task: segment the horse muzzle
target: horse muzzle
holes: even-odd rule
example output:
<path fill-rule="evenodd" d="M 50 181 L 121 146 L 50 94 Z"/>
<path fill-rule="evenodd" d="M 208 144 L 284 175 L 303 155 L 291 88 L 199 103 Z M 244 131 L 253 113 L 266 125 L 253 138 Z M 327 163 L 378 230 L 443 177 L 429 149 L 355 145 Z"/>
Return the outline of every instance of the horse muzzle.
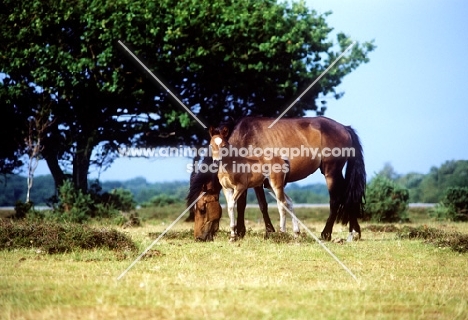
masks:
<path fill-rule="evenodd" d="M 219 221 L 207 221 L 202 228 L 201 232 L 199 232 L 195 235 L 195 239 L 198 241 L 213 241 L 215 235 L 218 230 L 219 225 Z"/>

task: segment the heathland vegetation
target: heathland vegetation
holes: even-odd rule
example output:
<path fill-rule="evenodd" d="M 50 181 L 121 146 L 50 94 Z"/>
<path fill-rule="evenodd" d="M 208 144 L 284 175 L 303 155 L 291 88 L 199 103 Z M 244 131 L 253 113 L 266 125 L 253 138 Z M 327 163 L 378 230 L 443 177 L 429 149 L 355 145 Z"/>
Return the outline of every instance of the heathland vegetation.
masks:
<path fill-rule="evenodd" d="M 121 280 L 116 280 L 186 207 L 182 203 L 137 209 L 142 224 L 116 226 L 113 219 L 95 219 L 85 224 L 39 221 L 32 217 L 20 220 L 0 219 L 0 258 L 3 264 L 0 288 L 0 319 L 73 319 L 84 318 L 181 319 L 218 318 L 229 319 L 250 318 L 338 319 L 398 318 L 411 319 L 416 318 L 463 319 L 468 312 L 467 267 L 468 231 L 466 223 L 440 222 L 430 218 L 426 209 L 409 209 L 408 216 L 411 223 L 385 224 L 361 223 L 363 241 L 348 243 L 343 240 L 348 231 L 337 224 L 333 233 L 333 241 L 325 245 L 358 277 L 356 282 L 305 232 L 297 240 L 290 234 L 273 234 L 266 240 L 258 208 L 247 208 L 248 231 L 244 239 L 232 244 L 228 242 L 228 223 L 226 217 L 222 219 L 219 232 L 213 243 L 198 243 L 193 240 L 193 224 L 181 221 L 141 258 Z M 297 208 L 296 215 L 315 233 L 322 229 L 327 215 L 327 208 Z M 278 213 L 274 207 L 271 212 L 273 223 L 278 224 Z"/>
<path fill-rule="evenodd" d="M 246 214 L 248 232 L 244 238 L 233 245 L 228 242 L 228 222 L 225 214 L 221 220 L 220 230 L 212 243 L 198 243 L 193 240 L 193 223 L 180 221 L 153 247 L 149 247 L 186 207 L 183 201 L 188 186 L 186 182 L 151 184 L 142 178 L 121 182 L 93 183 L 85 193 L 67 181 L 55 191 L 51 177 L 38 177 L 30 196 L 35 197 L 38 186 L 55 194 L 48 200 L 52 208 L 38 211 L 29 203 L 17 202 L 14 211 L 1 213 L 11 218 L 0 219 L 0 258 L 4 261 L 2 281 L 0 285 L 1 318 L 49 319 L 76 318 L 175 318 L 287 318 L 308 319 L 312 317 L 347 319 L 391 318 L 397 313 L 401 318 L 462 318 L 468 313 L 468 292 L 463 280 L 467 277 L 468 228 L 466 223 L 456 222 L 468 220 L 468 189 L 465 184 L 467 161 L 446 162 L 420 179 L 419 187 L 442 185 L 446 188 L 435 199 L 441 203 L 434 208 L 408 208 L 409 199 L 421 194 L 412 182 L 410 189 L 404 183 L 409 177 L 396 175 L 389 164 L 370 180 L 367 189 L 367 204 L 361 226 L 363 241 L 346 243 L 347 229 L 335 225 L 331 243 L 326 244 L 356 277 L 356 282 L 304 231 L 298 239 L 287 233 L 275 233 L 264 239 L 263 223 L 258 208 L 248 208 Z M 294 213 L 314 234 L 322 229 L 328 214 L 328 208 L 297 208 Z M 303 186 L 291 184 L 288 191 L 296 203 L 326 199 L 325 185 Z M 9 193 L 24 198 L 25 178 L 10 176 L 3 188 L 16 186 Z M 144 251 L 140 261 L 121 280 L 117 280 Z M 278 211 L 272 206 L 270 215 L 274 224 L 278 225 Z M 278 297 L 287 296 L 288 304 Z M 331 302 L 345 300 L 346 304 Z"/>

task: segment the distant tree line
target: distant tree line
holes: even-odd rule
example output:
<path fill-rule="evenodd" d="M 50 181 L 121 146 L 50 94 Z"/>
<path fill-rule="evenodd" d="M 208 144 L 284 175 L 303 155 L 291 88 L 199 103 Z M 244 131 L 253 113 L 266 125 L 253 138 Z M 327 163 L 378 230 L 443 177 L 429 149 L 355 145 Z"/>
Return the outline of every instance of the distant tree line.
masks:
<path fill-rule="evenodd" d="M 183 201 L 188 191 L 188 181 L 163 182 L 151 183 L 141 176 L 127 181 L 107 181 L 99 183 L 103 192 L 109 192 L 115 189 L 124 189 L 129 191 L 133 194 L 134 200 L 137 204 L 141 204 L 150 201 L 151 198 L 162 194 L 167 194 Z M 14 206 L 17 200 L 25 201 L 26 197 L 26 177 L 18 175 L 7 175 L 0 179 L 0 206 Z M 54 180 L 51 175 L 44 175 L 35 177 L 34 187 L 32 188 L 30 197 L 32 202 L 36 205 L 47 205 L 56 192 Z"/>
<path fill-rule="evenodd" d="M 135 202 L 140 205 L 147 204 L 145 205 L 158 204 L 163 199 L 168 199 L 175 201 L 183 202 L 188 192 L 189 185 L 187 181 L 160 182 L 150 183 L 143 176 L 124 181 L 105 181 L 100 183 L 103 192 L 109 192 L 116 189 L 124 189 L 130 191 L 133 195 Z M 17 200 L 25 201 L 26 197 L 26 177 L 18 175 L 8 175 L 3 177 L 0 182 L 0 206 L 14 206 Z M 317 184 L 302 186 L 295 183 L 287 185 L 288 193 L 295 203 L 328 203 L 328 192 L 325 184 L 317 183 Z M 34 187 L 32 188 L 30 197 L 32 202 L 36 205 L 47 205 L 55 193 L 55 185 L 52 175 L 36 176 Z M 257 201 L 254 193 L 252 190 L 248 195 L 248 203 L 254 203 Z"/>
<path fill-rule="evenodd" d="M 408 191 L 410 203 L 438 203 L 442 201 L 447 189 L 453 187 L 468 187 L 468 160 L 459 160 L 457 161 L 447 161 L 439 167 L 432 167 L 428 174 L 410 173 L 403 175 L 397 174 L 390 164 L 386 164 L 376 176 L 387 178 Z M 159 203 L 166 198 L 172 201 L 183 201 L 188 191 L 188 181 L 159 182 L 150 183 L 143 176 L 125 181 L 106 181 L 100 183 L 103 192 L 109 192 L 115 189 L 124 189 L 130 191 L 135 202 L 140 205 L 144 204 Z M 26 177 L 18 175 L 5 175 L 0 178 L 0 206 L 14 206 L 17 200 L 26 201 Z M 329 203 L 328 192 L 325 184 L 319 183 L 303 186 L 296 183 L 287 185 L 287 193 L 292 199 L 294 203 Z M 55 184 L 51 175 L 37 176 L 30 197 L 34 205 L 46 205 L 51 197 L 55 195 Z M 248 203 L 256 203 L 255 193 L 249 190 Z"/>
<path fill-rule="evenodd" d="M 386 164 L 382 170 L 376 175 L 386 177 L 409 191 L 409 202 L 414 203 L 438 203 L 442 200 L 447 189 L 451 187 L 468 187 L 468 160 L 451 160 L 444 163 L 439 167 L 432 167 L 428 174 L 415 173 L 401 174 L 396 173 L 391 164 Z"/>

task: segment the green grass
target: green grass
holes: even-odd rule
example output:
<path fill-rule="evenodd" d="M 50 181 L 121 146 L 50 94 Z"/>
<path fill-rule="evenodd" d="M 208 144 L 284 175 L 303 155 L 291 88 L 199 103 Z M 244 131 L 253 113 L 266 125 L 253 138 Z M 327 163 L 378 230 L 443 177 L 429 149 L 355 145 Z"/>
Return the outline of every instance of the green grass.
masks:
<path fill-rule="evenodd" d="M 105 249 L 85 250 L 77 249 L 67 253 L 49 254 L 40 253 L 33 247 L 25 249 L 0 251 L 0 319 L 255 319 L 465 319 L 468 315 L 468 256 L 418 240 L 397 237 L 396 232 L 371 231 L 365 228 L 371 223 L 363 223 L 363 241 L 342 244 L 330 242 L 326 244 L 359 279 L 358 284 L 322 248 L 306 235 L 296 239 L 289 235 L 274 235 L 265 241 L 263 237 L 263 223 L 255 209 L 249 209 L 247 227 L 249 231 L 245 238 L 235 243 L 228 243 L 227 218 L 223 218 L 219 235 L 210 243 L 194 242 L 191 235 L 193 224 L 180 222 L 141 260 L 119 281 L 115 280 L 132 262 L 180 213 L 179 208 L 174 209 L 171 217 L 146 220 L 140 228 L 118 229 L 133 239 L 140 251 L 127 256 Z M 417 224 L 404 224 L 413 227 L 425 223 L 428 227 L 468 234 L 468 223 L 440 223 L 421 218 Z M 324 211 L 311 214 L 303 221 L 318 236 L 324 225 Z M 340 225 L 335 225 L 333 238 L 346 238 L 348 230 Z M 298 217 L 305 217 L 310 209 L 297 210 Z M 277 214 L 272 211 L 273 224 L 278 225 Z M 292 227 L 289 219 L 288 230 Z"/>

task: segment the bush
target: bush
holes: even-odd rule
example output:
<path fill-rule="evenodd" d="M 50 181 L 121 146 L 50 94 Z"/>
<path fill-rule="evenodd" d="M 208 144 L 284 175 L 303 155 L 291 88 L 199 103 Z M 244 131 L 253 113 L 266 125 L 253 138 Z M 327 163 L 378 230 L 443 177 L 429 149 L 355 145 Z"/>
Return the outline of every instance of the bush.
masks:
<path fill-rule="evenodd" d="M 378 175 L 370 183 L 367 188 L 366 195 L 366 203 L 363 218 L 365 220 L 370 220 L 378 222 L 390 222 L 407 221 L 408 219 L 406 210 L 408 205 L 409 198 L 409 194 L 408 190 L 400 186 L 388 178 Z"/>
<path fill-rule="evenodd" d="M 127 212 L 135 209 L 136 204 L 133 198 L 131 191 L 120 188 L 111 190 L 110 192 L 106 192 L 102 193 L 102 188 L 96 180 L 91 186 L 89 192 L 93 200 L 97 204 L 101 204 L 104 208 L 108 208 L 110 211 L 114 210 Z M 95 215 L 100 216 L 99 213 Z"/>
<path fill-rule="evenodd" d="M 94 202 L 90 194 L 86 194 L 79 190 L 75 189 L 71 181 L 67 180 L 59 187 L 58 196 L 58 205 L 54 207 L 54 211 L 55 217 L 59 220 L 71 222 L 81 223 L 87 220 L 91 217 L 94 207 Z"/>
<path fill-rule="evenodd" d="M 132 193 L 128 190 L 118 189 L 102 193 L 102 189 L 97 182 L 92 184 L 88 193 L 84 193 L 80 190 L 75 189 L 71 181 L 67 180 L 59 189 L 57 201 L 53 206 L 54 220 L 82 223 L 91 218 L 112 218 L 118 216 L 121 211 L 129 211 L 135 208 L 135 204 Z"/>
<path fill-rule="evenodd" d="M 432 210 L 431 215 L 437 219 L 441 220 L 464 221 L 468 221 L 468 187 L 451 187 L 446 190 L 443 197 L 442 202 Z"/>
<path fill-rule="evenodd" d="M 17 219 L 23 219 L 27 217 L 29 221 L 30 220 L 41 220 L 45 217 L 44 212 L 40 211 L 34 209 L 34 204 L 31 202 L 23 202 L 19 200 L 18 200 L 15 205 L 15 213 L 12 217 L 12 218 Z"/>
<path fill-rule="evenodd" d="M 64 224 L 53 222 L 34 222 L 25 220 L 19 221 L 15 221 L 0 219 L 0 250 L 10 250 L 24 248 L 34 248 L 50 254 L 68 252 L 78 249 L 89 249 L 103 248 L 118 251 L 136 251 L 137 247 L 128 236 L 113 229 L 102 228 L 96 229 L 84 225 L 68 223 Z"/>
<path fill-rule="evenodd" d="M 29 211 L 32 210 L 33 206 L 33 203 L 31 202 L 23 202 L 20 200 L 18 200 L 15 205 L 15 213 L 13 216 L 14 219 L 24 219 Z"/>

